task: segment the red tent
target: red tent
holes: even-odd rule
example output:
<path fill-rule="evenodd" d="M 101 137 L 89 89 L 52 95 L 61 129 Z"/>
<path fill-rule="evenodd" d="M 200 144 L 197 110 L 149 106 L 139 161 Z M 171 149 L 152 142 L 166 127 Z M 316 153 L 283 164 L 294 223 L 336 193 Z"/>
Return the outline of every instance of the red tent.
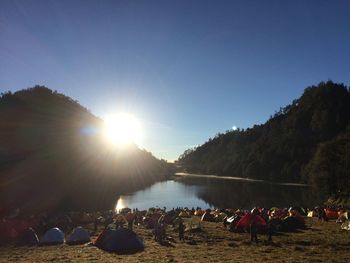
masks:
<path fill-rule="evenodd" d="M 242 217 L 239 221 L 236 226 L 236 230 L 240 230 L 242 231 L 245 229 L 249 229 L 250 225 L 253 224 L 259 228 L 264 228 L 266 227 L 266 223 L 265 221 L 260 215 L 246 214 L 246 215 Z"/>
<path fill-rule="evenodd" d="M 339 216 L 338 211 L 334 210 L 335 209 L 326 208 L 324 209 L 327 219 L 338 219 Z"/>
<path fill-rule="evenodd" d="M 0 242 L 3 241 L 8 241 L 13 240 L 19 237 L 19 233 L 14 229 L 13 224 L 12 222 L 8 221 L 2 221 L 4 222 L 0 222 Z"/>

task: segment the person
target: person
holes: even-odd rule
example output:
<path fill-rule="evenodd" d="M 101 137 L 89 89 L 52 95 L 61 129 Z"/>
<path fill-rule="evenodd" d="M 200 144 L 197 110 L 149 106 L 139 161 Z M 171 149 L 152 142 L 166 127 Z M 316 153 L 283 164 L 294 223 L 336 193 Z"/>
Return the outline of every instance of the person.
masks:
<path fill-rule="evenodd" d="M 256 241 L 254 242 L 258 243 L 258 239 L 257 234 L 258 229 L 257 223 L 258 225 L 258 209 L 256 208 L 254 208 L 251 212 L 250 226 L 250 230 L 251 242 Z"/>
<path fill-rule="evenodd" d="M 271 242 L 272 242 L 273 229 L 273 225 L 271 221 L 272 220 L 269 220 L 268 225 L 267 231 L 268 233 L 268 241 Z"/>
<path fill-rule="evenodd" d="M 128 221 L 128 228 L 131 230 L 133 230 L 134 218 L 130 219 Z"/>
<path fill-rule="evenodd" d="M 251 242 L 253 242 L 255 240 L 256 243 L 258 243 L 257 231 L 257 227 L 254 222 L 251 222 L 250 226 L 250 230 Z"/>
<path fill-rule="evenodd" d="M 326 209 L 322 209 L 321 214 L 323 221 L 327 222 L 328 220 L 325 210 Z"/>
<path fill-rule="evenodd" d="M 99 219 L 95 216 L 94 221 L 94 231 L 96 232 L 98 228 Z"/>
<path fill-rule="evenodd" d="M 319 206 L 315 207 L 315 209 L 317 213 L 318 220 L 321 221 L 322 220 L 322 216 L 323 208 L 321 207 L 317 207 Z"/>
<path fill-rule="evenodd" d="M 162 223 L 160 225 L 159 231 L 160 229 L 159 234 L 159 242 L 163 242 L 163 241 L 166 237 L 166 232 L 165 225 L 166 224 Z"/>
<path fill-rule="evenodd" d="M 185 227 L 182 221 L 182 219 L 179 223 L 179 229 L 178 227 L 179 234 L 179 238 L 180 242 L 182 240 L 184 240 L 184 233 Z"/>
<path fill-rule="evenodd" d="M 154 232 L 154 239 L 155 241 L 159 241 L 160 224 L 157 222 L 155 223 Z"/>
<path fill-rule="evenodd" d="M 128 225 L 128 227 L 131 231 L 133 229 L 133 225 L 135 220 L 135 213 L 130 213 L 130 212 L 126 214 L 125 217 L 127 221 Z"/>

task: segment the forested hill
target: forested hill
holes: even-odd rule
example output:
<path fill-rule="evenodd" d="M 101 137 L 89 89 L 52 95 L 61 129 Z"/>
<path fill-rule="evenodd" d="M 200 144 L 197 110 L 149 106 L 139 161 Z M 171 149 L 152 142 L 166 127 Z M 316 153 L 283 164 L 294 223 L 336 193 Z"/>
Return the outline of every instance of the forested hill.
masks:
<path fill-rule="evenodd" d="M 168 164 L 153 157 L 150 153 L 133 146 L 127 149 L 118 150 L 110 146 L 102 134 L 103 121 L 93 115 L 77 102 L 68 97 L 41 86 L 36 87 L 12 93 L 2 93 L 0 99 L 0 198 L 1 202 L 0 213 L 19 207 L 27 210 L 36 209 L 47 209 L 60 207 L 71 209 L 112 209 L 119 194 L 144 187 L 166 176 L 169 168 Z"/>
<path fill-rule="evenodd" d="M 237 176 L 285 182 L 308 182 L 323 195 L 349 196 L 350 190 L 350 93 L 349 88 L 342 84 L 338 84 L 328 81 L 328 82 L 306 88 L 302 96 L 277 112 L 264 124 L 243 130 L 229 131 L 224 134 L 219 134 L 195 149 L 189 149 L 180 156 L 178 161 L 184 169 L 190 172 L 231 176 Z"/>

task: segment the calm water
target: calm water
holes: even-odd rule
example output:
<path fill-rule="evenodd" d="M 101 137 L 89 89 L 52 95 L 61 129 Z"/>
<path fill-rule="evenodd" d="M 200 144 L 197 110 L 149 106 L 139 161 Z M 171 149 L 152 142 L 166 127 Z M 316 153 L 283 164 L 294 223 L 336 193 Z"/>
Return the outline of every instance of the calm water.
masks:
<path fill-rule="evenodd" d="M 143 209 L 147 209 L 151 207 L 165 207 L 168 209 L 179 207 L 224 208 L 238 208 L 249 209 L 255 206 L 266 207 L 278 206 L 279 207 L 288 207 L 293 205 L 304 206 L 314 206 L 318 202 L 310 195 L 308 187 L 279 185 L 260 182 L 248 182 L 236 180 L 229 180 L 221 179 L 184 177 L 174 180 L 159 182 L 143 190 L 132 193 L 128 195 L 121 196 L 117 202 L 116 209 L 118 210 L 124 207 Z"/>

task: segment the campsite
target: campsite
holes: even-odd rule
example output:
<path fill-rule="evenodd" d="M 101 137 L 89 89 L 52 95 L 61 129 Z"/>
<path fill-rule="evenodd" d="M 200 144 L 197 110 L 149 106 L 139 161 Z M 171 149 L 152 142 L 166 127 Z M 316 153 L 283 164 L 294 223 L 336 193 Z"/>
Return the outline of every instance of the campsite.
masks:
<path fill-rule="evenodd" d="M 43 262 L 207 262 L 350 262 L 350 0 L 313 0 L 309 1 L 243 0 L 178 0 L 174 1 L 152 0 L 0 0 L 0 263 Z"/>
<path fill-rule="evenodd" d="M 209 261 L 214 262 L 254 262 L 262 260 L 284 262 L 350 262 L 350 245 L 349 230 L 341 229 L 341 224 L 331 213 L 332 209 L 325 209 L 326 220 L 317 218 L 315 210 L 310 210 L 307 216 L 303 216 L 296 210 L 272 208 L 268 212 L 270 218 L 299 218 L 304 224 L 288 230 L 279 228 L 274 231 L 272 241 L 268 241 L 266 233 L 258 232 L 258 243 L 250 242 L 250 234 L 246 231 L 247 219 L 254 214 L 256 210 L 248 211 L 227 209 L 223 211 L 205 211 L 198 209 L 194 211 L 186 209 L 171 210 L 167 212 L 153 208 L 148 211 L 141 211 L 142 219 L 133 217 L 128 209 L 117 215 L 112 212 L 98 213 L 101 223 L 92 222 L 92 215 L 88 213 L 81 213 L 71 221 L 72 225 L 81 224 L 82 226 L 64 233 L 57 228 L 51 228 L 43 235 L 38 238 L 39 243 L 19 244 L 13 240 L 7 244 L 3 243 L 0 249 L 0 262 L 50 262 L 54 261 L 65 262 L 195 262 Z M 163 221 L 167 228 L 162 241 L 155 241 L 154 234 L 155 223 Z M 178 238 L 177 225 L 179 220 L 183 220 L 185 227 L 185 238 L 182 242 Z M 69 228 L 68 224 L 57 217 L 47 222 L 46 228 L 50 228 L 56 219 L 61 229 Z M 348 224 L 346 212 L 338 213 L 339 220 Z M 135 220 L 131 230 L 127 229 L 127 223 L 130 218 Z M 262 213 L 258 212 L 262 227 L 266 226 Z M 235 229 L 231 229 L 231 224 L 238 218 Z M 223 224 L 224 218 L 228 223 Z M 228 218 L 231 211 L 232 216 Z"/>

